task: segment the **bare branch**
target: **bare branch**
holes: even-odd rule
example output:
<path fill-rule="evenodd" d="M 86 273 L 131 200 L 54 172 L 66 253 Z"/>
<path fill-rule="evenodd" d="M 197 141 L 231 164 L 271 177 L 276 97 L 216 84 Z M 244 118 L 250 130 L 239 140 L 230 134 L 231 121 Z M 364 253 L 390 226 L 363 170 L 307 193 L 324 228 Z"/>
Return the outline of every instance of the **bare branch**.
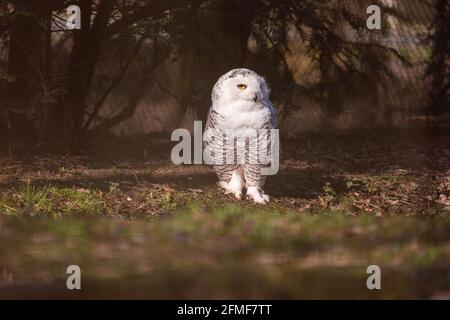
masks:
<path fill-rule="evenodd" d="M 148 82 L 152 75 L 154 71 L 160 64 L 160 63 L 166 59 L 168 55 L 167 53 L 162 56 L 160 54 L 159 46 L 155 41 L 154 48 L 153 61 L 143 72 L 144 75 L 142 77 L 135 87 L 135 89 L 127 105 L 117 114 L 111 118 L 106 120 L 89 130 L 88 129 L 87 136 L 95 136 L 105 132 L 119 123 L 131 117 L 134 113 L 144 93 L 147 86 Z"/>
<path fill-rule="evenodd" d="M 126 63 L 122 68 L 116 78 L 112 82 L 102 95 L 98 101 L 94 106 L 93 110 L 83 127 L 85 130 L 89 127 L 93 120 L 97 115 L 104 103 L 107 98 L 112 91 L 120 82 L 126 73 L 136 56 L 142 46 L 143 42 L 147 36 L 144 33 L 141 37 L 135 47 L 130 57 Z"/>

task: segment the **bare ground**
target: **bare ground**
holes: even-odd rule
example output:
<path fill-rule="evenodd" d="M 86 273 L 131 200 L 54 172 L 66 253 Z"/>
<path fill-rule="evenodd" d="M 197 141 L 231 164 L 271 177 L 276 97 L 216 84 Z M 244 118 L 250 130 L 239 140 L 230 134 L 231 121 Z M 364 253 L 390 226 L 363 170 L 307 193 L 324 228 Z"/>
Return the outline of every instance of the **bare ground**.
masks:
<path fill-rule="evenodd" d="M 272 196 L 272 206 L 298 211 L 315 212 L 325 209 L 341 210 L 350 215 L 369 213 L 377 216 L 392 215 L 447 215 L 450 209 L 450 135 L 445 133 L 431 135 L 423 131 L 397 130 L 376 134 L 369 132 L 355 132 L 339 135 L 318 136 L 310 135 L 283 141 L 280 171 L 276 176 L 269 177 L 265 191 Z M 73 189 L 77 192 L 92 193 L 104 203 L 101 212 L 106 215 L 122 215 L 126 217 L 153 217 L 192 202 L 203 204 L 237 202 L 233 198 L 222 194 L 216 185 L 216 177 L 207 165 L 173 165 L 169 158 L 172 144 L 165 137 L 157 139 L 143 138 L 125 140 L 113 139 L 96 142 L 79 155 L 58 152 L 48 156 L 41 155 L 42 147 L 18 148 L 16 156 L 0 158 L 0 191 L 8 200 L 2 203 L 11 208 L 0 208 L 10 213 L 21 212 L 26 205 L 23 200 L 14 197 L 18 190 L 31 187 L 38 188 L 50 186 Z M 253 206 L 249 201 L 243 201 L 243 206 Z M 47 145 L 45 152 L 50 151 Z"/>

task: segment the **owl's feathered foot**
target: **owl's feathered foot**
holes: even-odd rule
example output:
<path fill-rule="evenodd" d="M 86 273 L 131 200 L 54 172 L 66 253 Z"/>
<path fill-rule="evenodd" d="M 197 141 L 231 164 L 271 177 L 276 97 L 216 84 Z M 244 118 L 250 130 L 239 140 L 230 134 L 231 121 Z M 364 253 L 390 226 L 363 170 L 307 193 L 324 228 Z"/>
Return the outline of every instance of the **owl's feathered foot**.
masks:
<path fill-rule="evenodd" d="M 258 188 L 254 187 L 249 187 L 247 190 L 247 198 L 252 200 L 256 203 L 261 204 L 267 204 L 270 200 L 270 196 L 265 194 L 264 193 L 262 190 L 258 190 Z"/>
<path fill-rule="evenodd" d="M 240 190 L 233 190 L 229 187 L 229 183 L 228 183 L 224 181 L 220 181 L 219 183 L 218 181 L 218 186 L 223 189 L 224 189 L 226 195 L 227 194 L 233 194 L 234 197 L 238 200 L 242 200 L 242 191 Z"/>
<path fill-rule="evenodd" d="M 233 172 L 232 176 L 229 182 L 223 181 L 218 181 L 218 186 L 225 190 L 225 194 L 231 194 L 238 200 L 242 200 L 242 191 L 244 187 L 244 180 L 242 176 L 242 172 L 237 170 Z M 250 199 L 259 204 L 266 204 L 270 201 L 270 197 L 261 190 L 256 187 L 247 187 L 247 199 Z"/>
<path fill-rule="evenodd" d="M 221 181 L 218 183 L 219 187 L 223 188 L 224 189 L 226 194 L 233 194 L 236 199 L 238 200 L 242 200 L 243 179 L 239 173 L 240 172 L 233 172 L 230 182 Z"/>

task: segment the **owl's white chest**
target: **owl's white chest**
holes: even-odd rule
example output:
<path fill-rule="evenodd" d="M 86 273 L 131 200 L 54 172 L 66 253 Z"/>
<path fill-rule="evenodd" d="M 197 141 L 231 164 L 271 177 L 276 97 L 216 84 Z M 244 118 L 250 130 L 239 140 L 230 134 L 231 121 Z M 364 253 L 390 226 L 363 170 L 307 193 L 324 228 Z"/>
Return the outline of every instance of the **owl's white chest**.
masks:
<path fill-rule="evenodd" d="M 257 130 L 263 127 L 267 120 L 270 109 L 261 103 L 256 103 L 248 101 L 238 101 L 236 102 L 230 103 L 216 108 L 216 110 L 222 117 L 221 124 L 222 128 L 241 131 L 245 131 L 247 129 Z"/>

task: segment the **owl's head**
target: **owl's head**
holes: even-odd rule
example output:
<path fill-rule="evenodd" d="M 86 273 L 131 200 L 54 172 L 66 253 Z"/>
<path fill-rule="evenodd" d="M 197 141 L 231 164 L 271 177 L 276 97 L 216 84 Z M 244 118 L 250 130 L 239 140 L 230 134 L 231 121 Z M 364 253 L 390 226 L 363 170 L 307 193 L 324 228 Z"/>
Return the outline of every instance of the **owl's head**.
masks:
<path fill-rule="evenodd" d="M 248 69 L 241 68 L 239 69 L 234 69 L 221 76 L 214 86 L 212 93 L 212 100 L 213 104 L 224 104 L 238 101 L 259 102 L 268 100 L 269 96 L 269 89 L 264 78 L 260 76 L 255 72 Z"/>

